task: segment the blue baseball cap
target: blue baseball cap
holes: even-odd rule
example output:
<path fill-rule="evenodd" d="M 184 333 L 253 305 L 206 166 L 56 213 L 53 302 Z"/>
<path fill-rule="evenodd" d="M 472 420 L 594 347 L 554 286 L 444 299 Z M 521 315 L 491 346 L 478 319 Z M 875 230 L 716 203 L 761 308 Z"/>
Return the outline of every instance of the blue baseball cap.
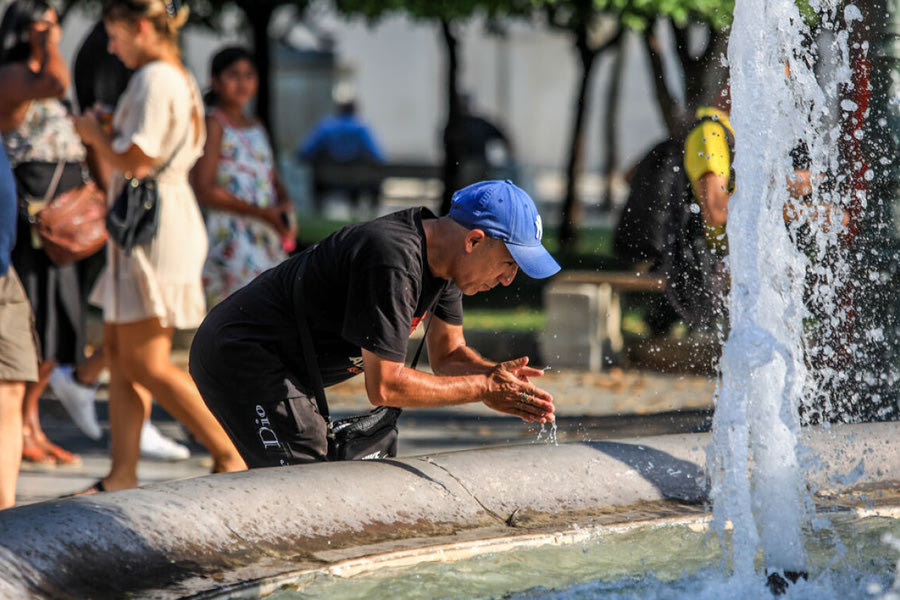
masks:
<path fill-rule="evenodd" d="M 517 264 L 529 277 L 540 279 L 555 275 L 561 268 L 541 243 L 543 231 L 541 218 L 531 198 L 526 192 L 509 181 L 492 180 L 475 183 L 457 191 L 453 196 L 449 215 L 452 220 L 469 229 L 480 229 L 489 237 L 503 241 Z"/>

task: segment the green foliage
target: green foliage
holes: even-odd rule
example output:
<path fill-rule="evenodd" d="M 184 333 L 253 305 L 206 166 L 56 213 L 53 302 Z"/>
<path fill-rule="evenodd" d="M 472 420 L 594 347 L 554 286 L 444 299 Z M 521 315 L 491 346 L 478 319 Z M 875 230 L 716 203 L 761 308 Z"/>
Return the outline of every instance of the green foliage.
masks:
<path fill-rule="evenodd" d="M 734 0 L 610 0 L 620 15 L 623 25 L 637 31 L 642 31 L 659 18 L 669 18 L 679 27 L 683 27 L 691 23 L 699 23 L 708 25 L 720 31 L 731 24 L 734 6 Z M 595 0 L 595 4 L 606 4 L 606 0 Z"/>
<path fill-rule="evenodd" d="M 467 308 L 464 312 L 464 322 L 466 330 L 540 332 L 545 328 L 546 317 L 543 311 L 538 308 L 530 308 L 526 306 L 504 306 L 496 308 Z"/>

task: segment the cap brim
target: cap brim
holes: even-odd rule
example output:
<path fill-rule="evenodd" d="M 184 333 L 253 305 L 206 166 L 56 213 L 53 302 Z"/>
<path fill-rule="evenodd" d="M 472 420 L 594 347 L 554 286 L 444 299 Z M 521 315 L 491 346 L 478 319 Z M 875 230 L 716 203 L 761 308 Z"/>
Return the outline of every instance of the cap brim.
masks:
<path fill-rule="evenodd" d="M 530 277 L 536 279 L 542 279 L 553 275 L 560 271 L 561 267 L 550 254 L 542 245 L 526 246 L 506 243 L 507 248 L 521 270 Z"/>

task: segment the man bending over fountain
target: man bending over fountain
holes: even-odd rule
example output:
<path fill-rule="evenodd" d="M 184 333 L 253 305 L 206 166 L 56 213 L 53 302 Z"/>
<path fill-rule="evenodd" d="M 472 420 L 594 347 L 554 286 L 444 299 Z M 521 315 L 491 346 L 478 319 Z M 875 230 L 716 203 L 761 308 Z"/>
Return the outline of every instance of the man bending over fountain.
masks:
<path fill-rule="evenodd" d="M 561 268 L 541 244 L 542 221 L 530 196 L 509 181 L 484 181 L 456 191 L 449 215 L 439 218 L 426 208 L 406 209 L 369 222 L 348 226 L 268 271 L 212 309 L 195 336 L 190 355 L 190 370 L 206 403 L 225 428 L 250 468 L 319 461 L 327 458 L 326 422 L 316 407 L 317 374 L 309 372 L 315 362 L 324 388 L 364 372 L 367 396 L 374 406 L 437 407 L 477 402 L 530 422 L 554 420 L 553 396 L 528 381 L 543 371 L 528 365 L 527 356 L 502 363 L 489 362 L 466 344 L 462 327 L 462 294 L 470 295 L 512 282 L 519 268 L 532 278 L 546 278 Z M 430 312 L 432 317 L 425 334 L 432 375 L 404 366 L 409 336 Z M 308 361 L 304 348 L 317 360 Z"/>

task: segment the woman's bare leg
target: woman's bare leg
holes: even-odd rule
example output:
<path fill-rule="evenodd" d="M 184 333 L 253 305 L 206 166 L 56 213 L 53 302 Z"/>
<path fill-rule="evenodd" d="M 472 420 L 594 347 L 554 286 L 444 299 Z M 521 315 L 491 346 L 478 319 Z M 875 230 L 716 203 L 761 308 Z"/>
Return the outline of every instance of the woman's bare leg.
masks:
<path fill-rule="evenodd" d="M 93 386 L 96 382 L 104 368 L 106 368 L 107 358 L 103 346 L 100 346 L 82 363 L 75 368 L 74 373 L 75 380 L 79 383 L 86 386 Z"/>
<path fill-rule="evenodd" d="M 104 327 L 104 350 L 110 373 L 108 410 L 109 414 L 112 464 L 109 474 L 103 480 L 104 488 L 109 491 L 136 487 L 138 483 L 137 471 L 140 454 L 140 438 L 142 425 L 150 409 L 151 399 L 148 393 L 138 389 L 128 377 L 120 350 L 121 346 L 119 329 L 121 325 L 107 323 Z"/>
<path fill-rule="evenodd" d="M 172 363 L 170 358 L 173 329 L 162 327 L 157 319 L 149 319 L 140 322 L 117 325 L 118 358 L 128 380 L 146 388 L 165 410 L 184 425 L 207 449 L 213 457 L 215 472 L 243 470 L 246 466 L 227 434 L 206 406 L 189 374 Z"/>
<path fill-rule="evenodd" d="M 26 383 L 23 407 L 23 444 L 22 457 L 29 462 L 76 465 L 81 463 L 81 458 L 77 455 L 65 450 L 54 444 L 48 439 L 41 426 L 39 416 L 39 401 L 49 382 L 50 376 L 58 364 L 53 360 L 40 362 L 38 369 L 39 381 Z"/>
<path fill-rule="evenodd" d="M 22 454 L 23 435 L 22 430 L 23 411 L 22 406 L 26 387 L 24 382 L 16 381 L 0 381 L 0 509 L 12 507 L 15 503 L 16 486 Z"/>

